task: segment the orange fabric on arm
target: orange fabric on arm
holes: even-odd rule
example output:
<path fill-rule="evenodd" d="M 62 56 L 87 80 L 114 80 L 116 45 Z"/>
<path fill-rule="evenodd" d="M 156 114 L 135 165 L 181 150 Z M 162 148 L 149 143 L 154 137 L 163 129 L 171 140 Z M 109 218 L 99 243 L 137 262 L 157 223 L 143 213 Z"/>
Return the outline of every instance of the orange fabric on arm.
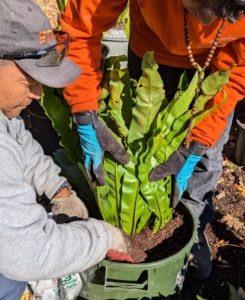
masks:
<path fill-rule="evenodd" d="M 69 32 L 71 36 L 71 39 L 69 51 L 69 58 L 77 64 L 84 70 L 76 81 L 64 89 L 64 95 L 67 101 L 72 108 L 72 113 L 87 110 L 97 110 L 98 108 L 97 99 L 100 93 L 100 88 L 99 86 L 102 76 L 100 69 L 101 65 L 101 45 L 102 33 L 110 29 L 115 23 L 118 17 L 127 5 L 127 0 L 113 1 L 109 3 L 107 1 L 95 0 L 82 1 L 84 0 L 69 0 L 65 9 L 61 14 L 60 21 L 63 30 Z"/>
<path fill-rule="evenodd" d="M 210 147 L 214 146 L 227 125 L 227 118 L 233 111 L 238 101 L 242 100 L 245 96 L 245 64 L 244 60 L 245 54 L 245 39 L 239 39 L 234 41 L 223 48 L 220 48 L 218 54 L 213 59 L 213 72 L 219 70 L 228 70 L 232 64 L 236 63 L 238 67 L 234 67 L 231 72 L 228 84 L 223 88 L 227 94 L 227 101 L 218 109 L 208 116 L 198 124 L 196 126 L 192 131 L 192 136 L 190 140 L 196 140 Z M 221 91 L 211 100 L 206 105 L 207 109 L 213 107 L 222 103 L 224 95 L 225 94 Z"/>

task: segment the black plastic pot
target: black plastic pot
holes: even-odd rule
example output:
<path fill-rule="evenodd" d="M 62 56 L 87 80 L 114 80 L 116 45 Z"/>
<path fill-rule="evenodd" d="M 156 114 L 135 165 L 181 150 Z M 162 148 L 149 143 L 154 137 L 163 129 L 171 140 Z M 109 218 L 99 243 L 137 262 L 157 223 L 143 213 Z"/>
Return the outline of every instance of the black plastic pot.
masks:
<path fill-rule="evenodd" d="M 234 158 L 237 165 L 245 167 L 245 110 L 244 112 L 239 114 L 236 119 L 236 122 L 238 126 L 238 130 L 236 138 L 235 147 L 235 156 Z"/>
<path fill-rule="evenodd" d="M 57 149 L 62 148 L 59 143 L 60 141 L 60 137 L 53 127 L 52 124 L 51 120 L 45 115 L 43 108 L 39 105 L 37 101 L 33 101 L 33 102 L 26 110 L 30 117 L 31 128 L 30 130 L 34 139 L 37 140 L 42 147 L 46 155 L 52 155 Z"/>

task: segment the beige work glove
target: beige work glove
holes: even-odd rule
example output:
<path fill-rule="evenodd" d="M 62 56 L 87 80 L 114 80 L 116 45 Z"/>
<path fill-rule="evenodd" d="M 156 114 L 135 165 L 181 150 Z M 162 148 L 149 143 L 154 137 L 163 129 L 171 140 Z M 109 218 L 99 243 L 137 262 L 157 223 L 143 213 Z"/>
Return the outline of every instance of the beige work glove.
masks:
<path fill-rule="evenodd" d="M 57 198 L 53 198 L 51 201 L 52 206 L 51 209 L 53 213 L 55 222 L 59 224 L 65 223 L 68 223 L 72 221 L 76 221 L 89 218 L 88 210 L 80 198 L 78 198 L 75 192 L 71 190 L 71 195 L 65 197 Z"/>
<path fill-rule="evenodd" d="M 145 252 L 136 245 L 132 244 L 130 237 L 129 237 L 119 228 L 111 225 L 111 224 L 104 222 L 108 229 L 112 234 L 112 247 L 107 253 L 107 257 L 115 261 L 124 261 L 134 263 L 142 262 L 146 259 L 147 255 Z"/>

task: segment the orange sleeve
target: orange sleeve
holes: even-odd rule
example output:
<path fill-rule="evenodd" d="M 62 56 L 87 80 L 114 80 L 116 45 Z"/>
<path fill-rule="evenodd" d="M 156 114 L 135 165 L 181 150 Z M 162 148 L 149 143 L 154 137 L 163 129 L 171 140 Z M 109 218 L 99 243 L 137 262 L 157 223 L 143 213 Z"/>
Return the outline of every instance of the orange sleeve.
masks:
<path fill-rule="evenodd" d="M 60 21 L 63 30 L 69 32 L 71 38 L 68 56 L 74 62 L 82 68 L 82 73 L 77 80 L 64 89 L 64 94 L 65 98 L 71 107 L 73 113 L 86 110 L 98 110 L 97 97 L 99 96 L 100 90 L 99 84 L 102 77 L 102 74 L 100 70 L 102 57 L 101 54 L 101 45 L 102 33 L 110 29 L 115 23 L 118 17 L 125 8 L 127 4 L 127 0 L 117 0 L 109 2 L 104 0 L 69 0 L 65 9 L 61 14 Z"/>
<path fill-rule="evenodd" d="M 242 100 L 245 96 L 245 39 L 239 39 L 230 43 L 226 46 L 218 49 L 217 55 L 213 56 L 213 67 L 212 72 L 219 70 L 226 70 L 230 68 L 233 63 L 238 65 L 231 71 L 228 84 L 223 88 L 227 93 L 228 96 L 225 104 L 223 105 L 200 122 L 192 129 L 192 135 L 191 140 L 196 140 L 210 147 L 214 146 L 217 141 L 225 129 L 228 123 L 227 118 L 233 111 L 238 101 Z M 206 107 L 210 108 L 220 104 L 223 100 L 224 94 L 221 90 L 216 96 L 207 103 Z"/>

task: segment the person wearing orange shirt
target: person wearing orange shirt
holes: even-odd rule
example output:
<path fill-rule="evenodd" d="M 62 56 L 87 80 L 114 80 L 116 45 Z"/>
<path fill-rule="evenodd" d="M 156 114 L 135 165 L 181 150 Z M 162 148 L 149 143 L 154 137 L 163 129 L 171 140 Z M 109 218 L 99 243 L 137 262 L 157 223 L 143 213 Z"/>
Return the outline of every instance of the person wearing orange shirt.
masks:
<path fill-rule="evenodd" d="M 206 225 L 211 219 L 213 214 L 212 197 L 222 170 L 222 152 L 223 146 L 227 141 L 235 106 L 245 95 L 244 83 L 245 71 L 245 19 L 244 14 L 245 0 L 156 0 L 152 1 L 142 0 L 130 0 L 130 35 L 128 55 L 128 66 L 131 78 L 138 80 L 141 75 L 141 61 L 146 51 L 154 51 L 154 56 L 159 66 L 159 72 L 163 80 L 166 91 L 170 100 L 177 87 L 180 76 L 186 69 L 189 80 L 193 77 L 196 70 L 196 63 L 205 68 L 205 76 L 216 71 L 229 69 L 233 63 L 237 65 L 232 71 L 228 82 L 224 88 L 228 96 L 226 103 L 199 123 L 191 132 L 189 148 L 184 145 L 170 157 L 166 163 L 152 170 L 148 178 L 153 181 L 161 179 L 170 174 L 175 175 L 175 187 L 174 200 L 182 198 L 191 208 L 196 218 L 198 225 L 198 233 L 189 258 L 188 274 L 200 279 L 206 278 L 210 275 L 212 268 L 212 258 L 205 232 Z M 70 0 L 60 19 L 62 28 L 71 34 L 71 44 L 68 57 L 83 68 L 83 72 L 78 79 L 64 90 L 65 98 L 71 107 L 74 119 L 77 124 L 85 160 L 85 167 L 89 175 L 92 168 L 99 184 L 104 184 L 102 163 L 103 151 L 111 150 L 113 144 L 119 150 L 116 140 L 111 136 L 105 139 L 105 126 L 98 123 L 96 112 L 98 108 L 97 98 L 100 93 L 101 67 L 101 45 L 102 33 L 110 29 L 127 5 L 128 0 L 116 0 L 109 3 L 105 0 Z M 223 92 L 221 91 L 207 103 L 209 107 L 217 106 L 223 99 Z M 127 159 L 118 153 L 117 159 L 126 164 Z"/>

